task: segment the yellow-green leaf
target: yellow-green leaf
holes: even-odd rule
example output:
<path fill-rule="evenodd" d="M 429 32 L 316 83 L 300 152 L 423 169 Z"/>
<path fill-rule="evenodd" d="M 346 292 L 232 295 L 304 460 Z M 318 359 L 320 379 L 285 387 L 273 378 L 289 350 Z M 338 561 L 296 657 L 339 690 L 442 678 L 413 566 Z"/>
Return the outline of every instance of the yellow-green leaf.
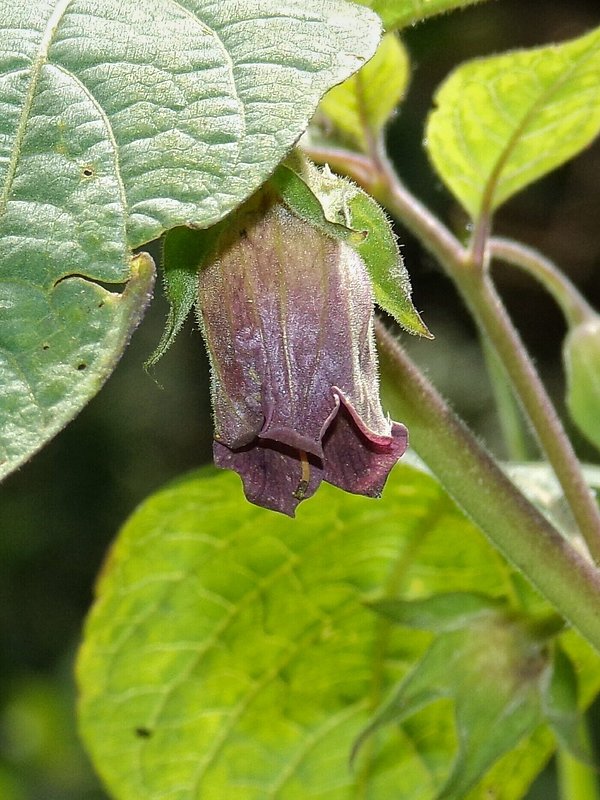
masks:
<path fill-rule="evenodd" d="M 78 662 L 81 731 L 95 764 L 114 800 L 307 800 L 355 800 L 362 795 L 375 800 L 433 800 L 450 774 L 458 741 L 450 702 L 436 703 L 402 725 L 378 732 L 351 770 L 348 760 L 352 744 L 387 694 L 416 666 L 430 644 L 431 634 L 393 625 L 368 608 L 365 601 L 398 596 L 410 600 L 451 592 L 481 592 L 512 604 L 516 599 L 513 573 L 431 476 L 402 464 L 391 475 L 381 501 L 351 496 L 325 484 L 293 521 L 243 502 L 237 476 L 207 469 L 173 483 L 145 502 L 125 525 L 104 570 Z M 502 759 L 503 770 L 483 779 L 496 800 L 518 800 L 550 754 L 551 742 L 547 735 L 528 742 Z M 598 691 L 598 656 L 571 632 L 568 653 L 576 666 L 585 703 Z M 518 596 L 539 604 L 539 598 L 520 585 Z M 487 796 L 480 787 L 475 800 Z"/>
<path fill-rule="evenodd" d="M 363 5 L 370 6 L 382 19 L 386 30 L 391 30 L 408 26 L 433 15 L 471 5 L 482 0 L 356 0 Z"/>
<path fill-rule="evenodd" d="M 429 117 L 426 137 L 428 150 L 436 170 L 474 220 L 491 212 L 515 193 L 575 155 L 590 143 L 600 130 L 600 28 L 564 44 L 514 52 L 461 64 L 441 86 L 435 97 L 436 108 Z"/>
<path fill-rule="evenodd" d="M 409 59 L 406 49 L 395 34 L 391 33 L 384 36 L 374 57 L 357 73 L 339 85 L 330 90 L 321 101 L 320 110 L 329 118 L 341 135 L 353 145 L 364 151 L 368 150 L 369 140 L 378 136 L 403 97 L 408 83 L 409 73 Z"/>

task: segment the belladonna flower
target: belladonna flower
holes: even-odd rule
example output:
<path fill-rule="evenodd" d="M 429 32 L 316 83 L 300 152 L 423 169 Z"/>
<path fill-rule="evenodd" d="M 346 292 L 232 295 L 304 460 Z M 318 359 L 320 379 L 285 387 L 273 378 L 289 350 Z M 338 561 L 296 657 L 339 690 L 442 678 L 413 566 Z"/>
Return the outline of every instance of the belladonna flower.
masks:
<path fill-rule="evenodd" d="M 298 502 L 313 495 L 322 479 L 347 491 L 368 496 L 379 496 L 391 468 L 407 448 L 407 428 L 386 418 L 379 401 L 377 363 L 373 332 L 373 299 L 369 277 L 360 256 L 346 244 L 325 235 L 291 213 L 266 191 L 240 211 L 220 238 L 215 255 L 200 274 L 198 310 L 212 368 L 212 394 L 215 428 L 214 456 L 216 465 L 237 471 L 242 479 L 246 496 L 253 503 L 293 516 Z"/>

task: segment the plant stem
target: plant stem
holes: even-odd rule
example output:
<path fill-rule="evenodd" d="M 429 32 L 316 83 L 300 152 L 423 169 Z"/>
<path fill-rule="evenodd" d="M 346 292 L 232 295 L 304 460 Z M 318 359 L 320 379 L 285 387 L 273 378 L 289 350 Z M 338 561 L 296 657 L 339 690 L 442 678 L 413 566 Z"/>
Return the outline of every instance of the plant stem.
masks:
<path fill-rule="evenodd" d="M 563 538 L 542 514 L 524 497 L 411 361 L 391 334 L 378 322 L 376 328 L 381 358 L 382 371 L 393 374 L 395 390 L 395 413 L 409 427 L 412 446 L 428 465 L 448 492 L 507 559 L 520 569 L 565 618 L 600 651 L 600 573 Z"/>
<path fill-rule="evenodd" d="M 558 268 L 554 263 L 536 250 L 517 242 L 499 237 L 494 237 L 488 240 L 488 251 L 490 256 L 522 269 L 538 280 L 554 298 L 562 310 L 570 326 L 574 326 L 597 318 L 597 314 L 574 285 Z"/>
<path fill-rule="evenodd" d="M 583 475 L 579 462 L 557 414 L 519 336 L 494 288 L 485 268 L 486 255 L 490 252 L 479 242 L 470 249 L 464 248 L 455 236 L 403 185 L 386 156 L 379 156 L 376 162 L 369 157 L 338 150 L 329 152 L 325 149 L 308 149 L 309 155 L 318 160 L 325 161 L 355 179 L 406 226 L 436 258 L 457 286 L 474 316 L 483 339 L 487 339 L 495 349 L 522 405 L 531 422 L 537 438 L 558 479 L 592 557 L 596 563 L 600 563 L 600 511 Z"/>
<path fill-rule="evenodd" d="M 556 474 L 582 535 L 595 562 L 600 564 L 600 512 L 594 496 L 586 482 L 576 455 L 541 381 L 488 275 L 482 272 L 471 270 L 457 270 L 454 277 L 481 330 L 494 347 L 515 387 L 521 402 L 531 422 L 541 446 Z"/>
<path fill-rule="evenodd" d="M 497 354 L 490 344 L 484 339 L 483 346 L 487 370 L 494 396 L 509 460 L 520 462 L 528 461 L 530 457 L 530 449 L 523 415 L 510 385 L 506 380 L 506 374 Z"/>

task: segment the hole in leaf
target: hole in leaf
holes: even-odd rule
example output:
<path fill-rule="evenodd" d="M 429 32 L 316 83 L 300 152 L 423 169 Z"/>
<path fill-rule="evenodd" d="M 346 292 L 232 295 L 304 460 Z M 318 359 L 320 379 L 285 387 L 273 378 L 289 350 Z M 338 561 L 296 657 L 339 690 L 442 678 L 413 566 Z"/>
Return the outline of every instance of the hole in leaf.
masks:
<path fill-rule="evenodd" d="M 81 170 L 82 177 L 89 179 L 95 176 L 96 172 L 95 168 L 91 165 L 85 165 Z"/>
<path fill-rule="evenodd" d="M 77 366 L 77 370 L 80 371 L 82 371 L 86 369 L 87 368 L 87 364 L 85 363 L 81 363 Z"/>

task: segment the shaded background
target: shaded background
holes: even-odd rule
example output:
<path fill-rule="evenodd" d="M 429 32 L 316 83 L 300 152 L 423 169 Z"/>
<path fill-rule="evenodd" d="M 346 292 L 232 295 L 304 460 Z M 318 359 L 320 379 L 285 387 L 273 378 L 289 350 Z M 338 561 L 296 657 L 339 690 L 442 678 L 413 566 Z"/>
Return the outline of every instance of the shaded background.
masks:
<path fill-rule="evenodd" d="M 99 800 L 105 797 L 78 744 L 75 729 L 72 665 L 84 615 L 91 601 L 93 582 L 112 537 L 137 504 L 167 481 L 210 460 L 211 436 L 207 365 L 199 334 L 188 324 L 151 379 L 141 367 L 160 337 L 167 309 L 159 293 L 111 380 L 79 417 L 25 467 L 5 481 L 0 490 L 0 793 L 2 800 Z M 571 38 L 600 23 L 599 0 L 494 0 L 485 4 L 428 21 L 404 33 L 413 61 L 413 78 L 406 102 L 389 129 L 389 148 L 406 183 L 458 233 L 466 233 L 466 221 L 429 166 L 421 144 L 424 123 L 434 89 L 453 66 L 470 57 Z M 512 199 L 497 215 L 495 232 L 521 239 L 555 259 L 596 307 L 600 308 L 600 149 L 598 142 L 579 157 Z M 464 418 L 500 456 L 504 455 L 490 390 L 472 326 L 451 286 L 432 260 L 403 230 L 399 232 L 413 282 L 415 302 L 437 339 L 433 342 L 407 340 L 413 355 Z M 495 268 L 498 285 L 517 324 L 561 410 L 563 385 L 559 348 L 566 329 L 559 311 L 544 291 L 516 269 Z M 552 767 L 534 785 L 529 800 L 550 800 L 554 797 Z M 598 454 L 574 434 L 579 453 L 588 460 L 598 462 Z"/>

